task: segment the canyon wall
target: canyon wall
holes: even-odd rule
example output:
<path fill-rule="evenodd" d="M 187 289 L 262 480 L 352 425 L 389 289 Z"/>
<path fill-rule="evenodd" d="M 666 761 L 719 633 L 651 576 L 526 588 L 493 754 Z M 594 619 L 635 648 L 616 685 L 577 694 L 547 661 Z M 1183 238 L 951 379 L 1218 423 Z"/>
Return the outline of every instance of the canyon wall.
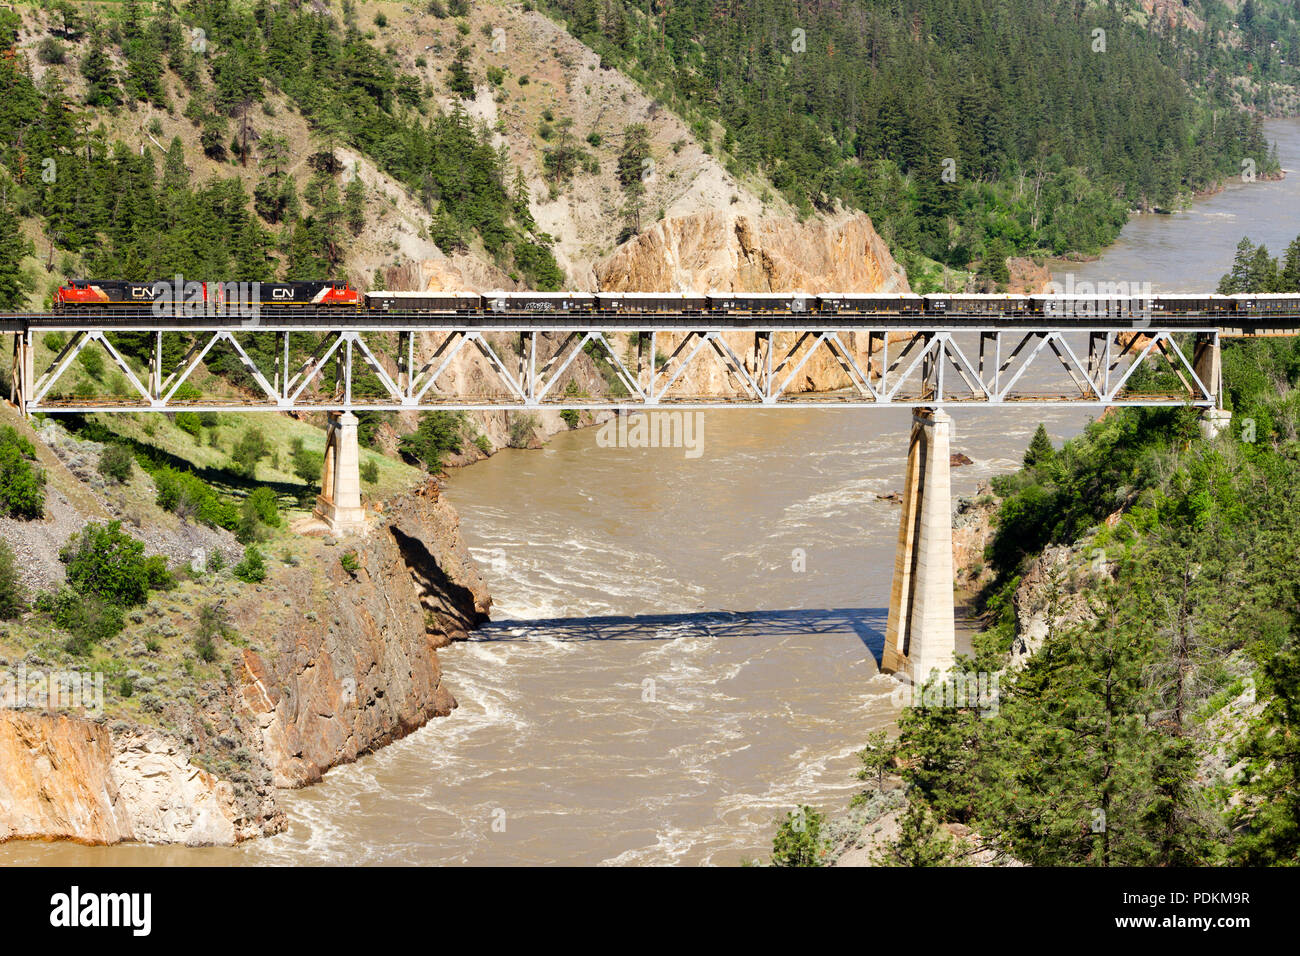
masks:
<path fill-rule="evenodd" d="M 710 211 L 662 220 L 625 244 L 595 268 L 601 291 L 774 291 L 909 292 L 908 280 L 865 214 L 844 214 L 831 218 L 804 221 L 772 217 L 755 217 L 722 211 Z"/>
<path fill-rule="evenodd" d="M 469 631 L 487 619 L 491 601 L 459 535 L 459 518 L 430 481 L 420 492 L 399 499 L 356 552 L 360 566 L 351 574 L 335 559 L 293 569 L 278 579 L 276 601 L 267 602 L 255 593 L 234 607 L 231 615 L 243 633 L 265 632 L 274 651 L 265 655 L 246 649 L 237 668 L 235 716 L 252 715 L 243 725 L 258 747 L 277 787 L 299 787 L 318 781 L 328 768 L 349 762 L 421 727 L 431 718 L 449 714 L 457 702 L 443 684 L 436 648 L 467 637 Z M 287 602 L 294 613 L 268 612 L 268 607 Z M 319 609 L 303 616 L 296 608 Z"/>
<path fill-rule="evenodd" d="M 154 723 L 107 713 L 98 717 L 0 709 L 0 839 L 69 839 L 90 844 L 134 842 L 228 845 L 282 830 L 286 820 L 275 799 L 275 788 L 299 787 L 318 781 L 329 768 L 352 761 L 450 712 L 457 703 L 443 683 L 436 651 L 486 621 L 491 601 L 459 534 L 459 518 L 431 481 L 412 493 L 391 500 L 367 535 L 346 542 L 359 561 L 354 573 L 339 562 L 340 545 L 331 539 L 316 540 L 306 561 L 278 570 L 261 585 L 231 587 L 224 602 L 235 641 L 225 675 L 159 698 Z"/>
<path fill-rule="evenodd" d="M 0 842 L 15 838 L 69 839 L 88 844 L 112 844 L 128 841 L 198 845 L 227 845 L 283 829 L 284 817 L 276 811 L 255 818 L 245 814 L 231 784 L 194 765 L 178 741 L 152 729 L 120 727 L 111 731 L 102 723 L 74 716 L 4 710 L 0 712 Z"/>
<path fill-rule="evenodd" d="M 845 213 L 803 222 L 779 217 L 752 217 L 738 213 L 714 211 L 664 220 L 623 246 L 596 268 L 601 289 L 612 291 L 678 291 L 825 292 L 910 292 L 907 278 L 866 215 Z M 826 391 L 850 387 L 851 380 L 842 363 L 829 347 L 812 341 L 795 349 L 781 379 L 785 380 L 802 361 L 802 366 L 788 388 L 790 392 Z M 745 393 L 744 385 L 715 355 L 698 356 L 667 393 L 678 397 Z M 750 376 L 757 376 L 765 358 L 755 351 L 753 333 L 723 333 Z M 865 334 L 848 332 L 839 339 L 862 373 L 867 373 L 872 345 Z M 774 334 L 774 368 L 797 342 L 798 333 Z M 663 356 L 671 356 L 684 335 L 661 332 L 655 346 Z"/>

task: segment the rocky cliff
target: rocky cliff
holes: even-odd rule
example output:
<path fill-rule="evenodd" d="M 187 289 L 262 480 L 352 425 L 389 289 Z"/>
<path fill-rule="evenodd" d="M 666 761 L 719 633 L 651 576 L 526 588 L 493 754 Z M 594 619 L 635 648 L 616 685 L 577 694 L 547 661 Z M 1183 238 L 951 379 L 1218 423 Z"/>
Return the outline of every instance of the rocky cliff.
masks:
<path fill-rule="evenodd" d="M 14 838 L 69 839 L 88 844 L 112 844 L 128 841 L 198 845 L 227 845 L 284 828 L 284 817 L 276 810 L 250 818 L 236 798 L 233 784 L 193 765 L 180 742 L 154 730 L 123 727 L 110 731 L 104 724 L 78 717 L 0 710 L 0 842 Z"/>
<path fill-rule="evenodd" d="M 293 569 L 276 583 L 290 613 L 267 612 L 266 602 L 251 594 L 233 609 L 232 616 L 242 633 L 265 634 L 270 653 L 245 650 L 237 668 L 235 722 L 245 713 L 253 719 L 244 727 L 269 767 L 276 787 L 297 787 L 316 782 L 328 768 L 347 763 L 421 727 L 433 717 L 448 715 L 457 703 L 443 683 L 435 649 L 465 638 L 470 630 L 486 620 L 491 602 L 460 537 L 458 517 L 431 482 L 419 492 L 399 500 L 357 551 L 360 567 L 351 574 L 335 559 Z M 299 608 L 320 609 L 303 615 Z"/>
<path fill-rule="evenodd" d="M 259 586 L 217 585 L 230 627 L 220 649 L 221 668 L 212 678 L 187 683 L 184 668 L 137 679 L 137 687 L 149 689 L 143 709 L 109 691 L 104 711 L 91 718 L 78 714 L 0 709 L 0 841 L 16 838 L 67 839 L 100 844 L 139 841 L 196 845 L 229 844 L 282 830 L 286 822 L 276 803 L 275 788 L 309 785 L 334 766 L 354 760 L 452 710 L 457 702 L 444 684 L 436 651 L 486 620 L 491 601 L 460 536 L 458 516 L 430 481 L 413 493 L 393 499 L 366 535 L 340 543 L 330 539 L 310 541 L 306 558 L 278 569 Z M 126 634 L 118 651 L 125 659 L 152 655 L 138 642 L 144 631 Z M 338 559 L 345 545 L 357 558 L 357 569 L 350 573 Z M 139 615 L 149 633 L 168 633 L 151 621 L 152 606 Z M 30 653 L 23 664 L 40 667 L 44 662 Z"/>
<path fill-rule="evenodd" d="M 643 234 L 627 242 L 595 269 L 601 290 L 613 291 L 797 291 L 884 292 L 909 291 L 906 276 L 865 214 L 843 214 L 827 220 L 798 221 L 773 217 L 758 218 L 724 211 L 708 211 L 660 221 Z"/>

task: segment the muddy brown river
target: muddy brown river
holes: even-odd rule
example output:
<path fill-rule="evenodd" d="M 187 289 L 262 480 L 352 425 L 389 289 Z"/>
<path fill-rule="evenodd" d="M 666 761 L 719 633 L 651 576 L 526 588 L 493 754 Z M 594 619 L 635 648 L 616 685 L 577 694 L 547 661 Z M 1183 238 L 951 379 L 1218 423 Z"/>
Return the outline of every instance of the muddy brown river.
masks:
<path fill-rule="evenodd" d="M 237 848 L 81 847 L 64 844 L 0 845 L 0 863 L 280 865 L 329 864 L 733 864 L 768 852 L 775 819 L 799 802 L 839 812 L 858 785 L 856 756 L 868 732 L 894 722 L 894 682 L 878 673 L 899 511 L 876 494 L 900 490 L 909 414 L 903 410 L 788 409 L 707 411 L 699 458 L 680 450 L 598 448 L 595 429 L 559 435 L 540 451 L 505 451 L 452 477 L 447 490 L 495 598 L 494 621 L 468 641 L 440 652 L 446 680 L 460 702 L 459 710 L 376 754 L 330 772 L 321 785 L 281 796 L 291 821 L 288 833 Z M 1182 214 L 1136 217 L 1101 261 L 1073 267 L 1077 281 L 1149 281 L 1156 290 L 1208 289 L 1226 269 L 1243 233 L 1279 254 L 1300 229 L 1300 175 L 1280 182 L 1233 186 Z M 954 494 L 970 494 L 981 479 L 1014 468 L 1040 419 L 1058 441 L 1083 427 L 1087 412 L 1049 409 L 956 410 L 954 448 L 975 461 L 953 471 Z M 1300 121 L 1275 121 L 1268 126 L 1287 167 L 1300 166 Z"/>

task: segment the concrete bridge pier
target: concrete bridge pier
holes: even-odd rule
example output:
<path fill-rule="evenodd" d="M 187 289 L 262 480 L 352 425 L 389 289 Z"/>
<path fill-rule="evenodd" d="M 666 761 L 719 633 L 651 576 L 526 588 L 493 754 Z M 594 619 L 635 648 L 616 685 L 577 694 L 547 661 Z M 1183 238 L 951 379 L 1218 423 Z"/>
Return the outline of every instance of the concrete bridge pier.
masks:
<path fill-rule="evenodd" d="M 27 399 L 32 395 L 35 383 L 34 362 L 34 350 L 29 332 L 14 333 L 13 361 L 11 371 L 11 385 L 10 400 L 23 415 L 27 414 L 26 405 Z"/>
<path fill-rule="evenodd" d="M 1229 427 L 1231 420 L 1231 412 L 1223 408 L 1222 393 L 1222 367 L 1220 339 L 1218 333 L 1201 333 L 1196 336 L 1193 355 L 1193 370 L 1215 400 L 1215 406 L 1204 410 L 1201 422 L 1201 433 L 1208 440 L 1212 440 Z"/>
<path fill-rule="evenodd" d="M 336 532 L 341 533 L 358 530 L 365 526 L 365 510 L 361 502 L 359 465 L 358 420 L 350 411 L 329 413 L 321 488 L 314 514 Z"/>
<path fill-rule="evenodd" d="M 914 683 L 923 683 L 934 671 L 945 672 L 955 660 L 955 620 L 950 471 L 951 417 L 941 410 L 917 409 L 914 413 L 910 439 L 897 549 L 881 669 Z"/>

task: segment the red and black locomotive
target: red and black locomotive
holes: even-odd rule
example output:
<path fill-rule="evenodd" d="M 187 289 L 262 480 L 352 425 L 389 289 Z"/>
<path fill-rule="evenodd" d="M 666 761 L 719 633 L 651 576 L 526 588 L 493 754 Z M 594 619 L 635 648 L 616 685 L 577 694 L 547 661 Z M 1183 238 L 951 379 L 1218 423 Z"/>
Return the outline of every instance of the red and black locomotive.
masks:
<path fill-rule="evenodd" d="M 55 312 L 96 307 L 118 309 L 151 307 L 160 300 L 202 306 L 216 311 L 225 304 L 260 307 L 279 306 L 358 306 L 360 299 L 358 292 L 346 283 L 327 280 L 258 283 L 212 282 L 183 282 L 179 279 L 150 282 L 134 282 L 119 280 L 72 280 L 57 291 L 53 303 Z"/>

